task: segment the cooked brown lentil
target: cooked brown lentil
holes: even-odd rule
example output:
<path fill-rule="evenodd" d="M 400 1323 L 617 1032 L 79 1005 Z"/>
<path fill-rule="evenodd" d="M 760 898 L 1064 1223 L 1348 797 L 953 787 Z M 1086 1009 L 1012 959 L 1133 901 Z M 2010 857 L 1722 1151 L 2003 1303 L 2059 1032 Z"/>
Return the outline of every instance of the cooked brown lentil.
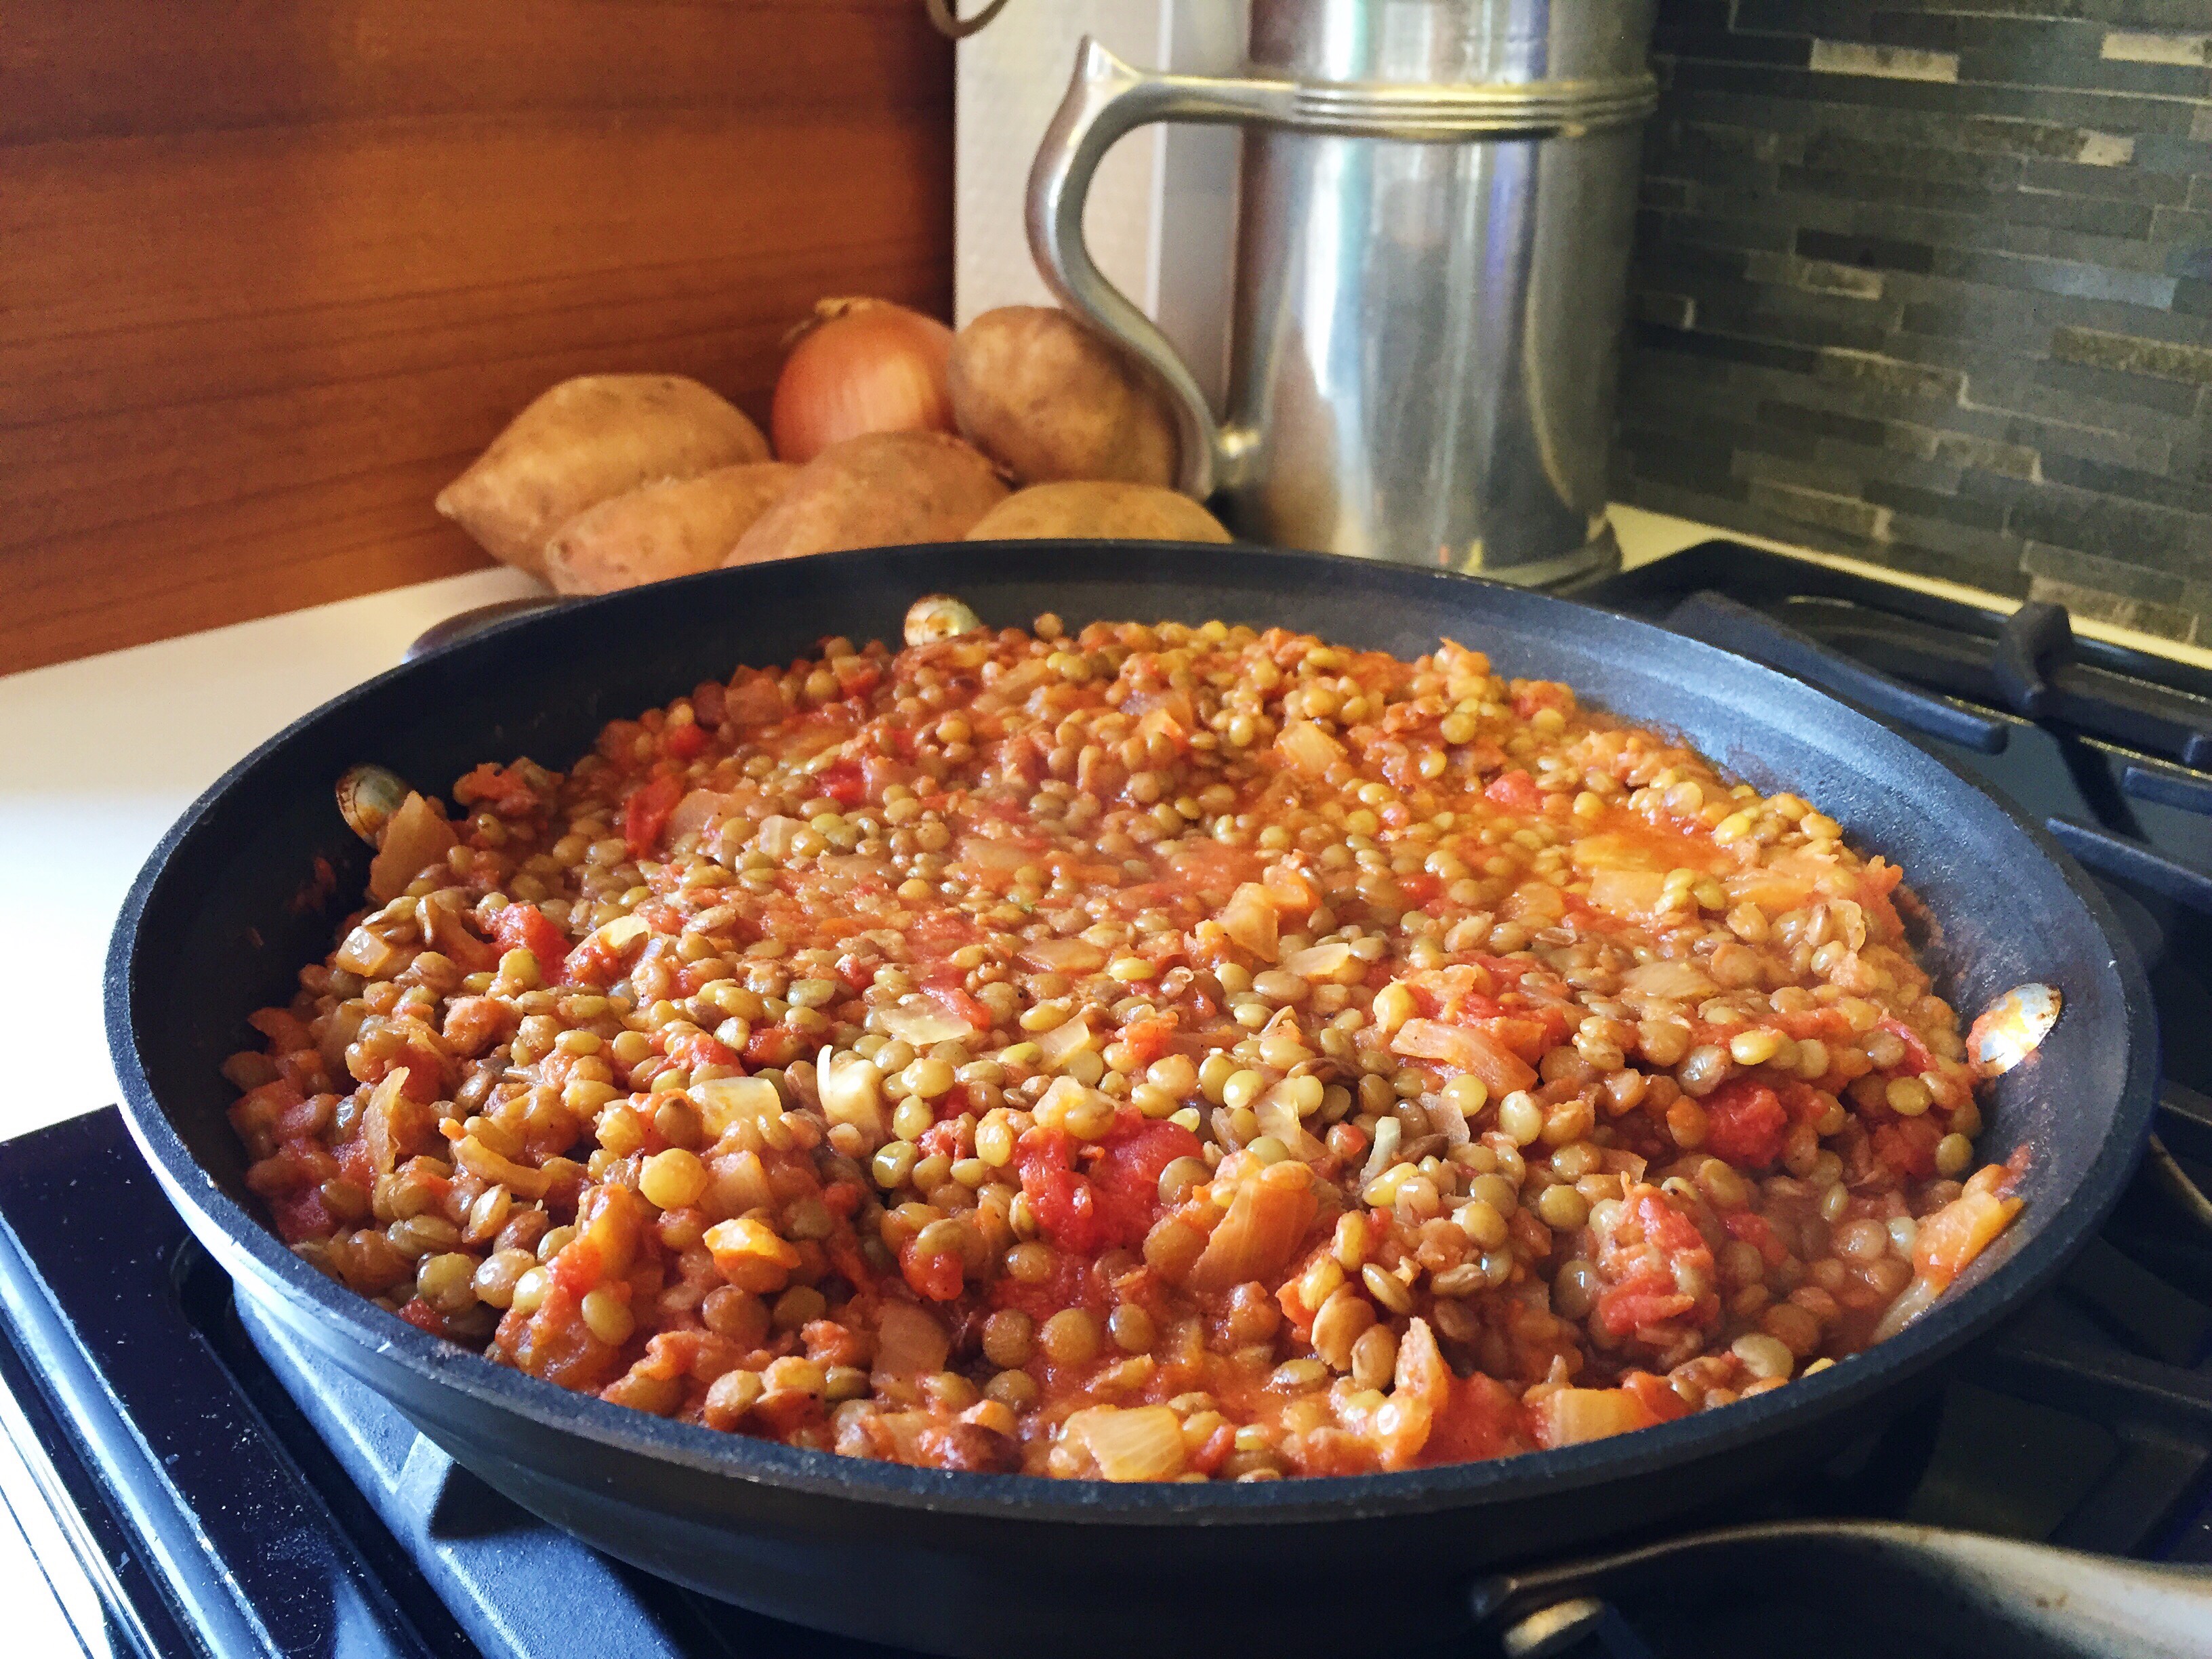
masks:
<path fill-rule="evenodd" d="M 1978 1120 L 1956 1019 L 1911 953 L 1896 871 L 1794 795 L 1762 796 L 1665 738 L 1582 708 L 1564 684 L 1507 679 L 1455 644 L 1413 662 L 1221 623 L 1064 627 L 1047 616 L 1030 632 L 930 629 L 902 653 L 836 638 L 785 671 L 746 670 L 605 732 L 569 772 L 486 763 L 454 786 L 453 816 L 416 796 L 386 826 L 366 908 L 228 1066 L 253 1187 L 301 1256 L 417 1326 L 566 1387 L 728 1431 L 904 1462 L 1107 1479 L 1269 1479 L 1468 1459 L 1595 1437 L 1722 1404 L 1849 1354 L 1942 1286 L 2010 1218 L 2012 1170 L 1968 1170 Z"/>

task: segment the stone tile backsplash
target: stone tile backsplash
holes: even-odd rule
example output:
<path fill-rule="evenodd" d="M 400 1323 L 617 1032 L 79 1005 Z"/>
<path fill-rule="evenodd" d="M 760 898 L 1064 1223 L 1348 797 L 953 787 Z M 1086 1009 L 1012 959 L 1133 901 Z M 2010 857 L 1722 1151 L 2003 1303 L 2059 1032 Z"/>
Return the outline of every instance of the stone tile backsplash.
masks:
<path fill-rule="evenodd" d="M 1648 129 L 1614 493 L 1634 503 L 2069 607 L 2179 640 L 2212 644 L 2212 0 L 1662 0 L 1655 57 L 1665 93 Z"/>

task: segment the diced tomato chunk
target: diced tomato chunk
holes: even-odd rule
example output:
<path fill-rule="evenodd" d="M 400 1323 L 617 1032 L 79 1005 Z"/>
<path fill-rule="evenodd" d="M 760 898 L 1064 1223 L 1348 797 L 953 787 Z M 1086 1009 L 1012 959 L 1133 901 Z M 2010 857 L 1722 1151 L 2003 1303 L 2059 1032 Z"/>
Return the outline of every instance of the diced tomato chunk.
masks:
<path fill-rule="evenodd" d="M 1528 815 L 1540 812 L 1543 799 L 1531 776 L 1525 769 L 1516 769 L 1504 773 L 1492 781 L 1484 791 L 1485 796 L 1497 805 L 1517 814 Z"/>
<path fill-rule="evenodd" d="M 1729 1079 L 1702 1102 L 1709 1121 L 1705 1150 L 1740 1169 L 1768 1169 L 1780 1158 L 1791 1121 L 1774 1088 L 1747 1076 Z"/>
<path fill-rule="evenodd" d="M 915 1294 L 929 1301 L 951 1302 L 960 1295 L 963 1284 L 963 1259 L 956 1253 L 922 1254 L 911 1239 L 899 1251 L 902 1278 Z"/>
<path fill-rule="evenodd" d="M 1202 1156 L 1202 1145 L 1193 1133 L 1172 1122 L 1147 1121 L 1127 1109 L 1103 1145 L 1103 1153 L 1091 1170 L 1097 1194 L 1096 1206 L 1102 1238 L 1107 1245 L 1133 1246 L 1142 1242 L 1160 1208 L 1158 1191 L 1161 1173 L 1177 1158 Z"/>
<path fill-rule="evenodd" d="M 622 810 L 622 833 L 631 858 L 642 858 L 655 848 L 662 831 L 685 793 L 683 782 L 678 778 L 664 775 L 655 776 L 629 795 Z"/>
<path fill-rule="evenodd" d="M 309 1238 L 329 1238 L 336 1224 L 318 1187 L 309 1186 L 303 1189 L 262 1195 L 281 1236 L 289 1244 Z"/>
<path fill-rule="evenodd" d="M 855 805 L 866 798 L 866 784 L 864 771 L 859 762 L 848 759 L 840 761 L 817 775 L 813 782 L 822 793 L 844 805 Z"/>
<path fill-rule="evenodd" d="M 557 976 L 571 948 L 568 936 L 532 903 L 513 902 L 499 912 L 494 924 L 494 933 L 501 951 L 526 950 L 536 957 L 541 975 L 549 979 Z"/>

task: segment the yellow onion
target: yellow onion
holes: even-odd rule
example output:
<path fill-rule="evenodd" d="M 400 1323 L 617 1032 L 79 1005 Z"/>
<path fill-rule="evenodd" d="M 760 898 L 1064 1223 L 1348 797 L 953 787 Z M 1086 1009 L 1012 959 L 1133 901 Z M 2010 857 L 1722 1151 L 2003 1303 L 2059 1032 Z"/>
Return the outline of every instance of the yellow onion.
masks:
<path fill-rule="evenodd" d="M 1180 1419 L 1164 1405 L 1126 1409 L 1103 1406 L 1084 1408 L 1070 1416 L 1063 1430 L 1066 1437 L 1088 1449 L 1103 1478 L 1110 1481 L 1155 1481 L 1172 1479 L 1183 1471 L 1185 1453 Z"/>
<path fill-rule="evenodd" d="M 1654 1425 L 1660 1419 L 1633 1395 L 1619 1389 L 1581 1389 L 1562 1388 L 1547 1395 L 1535 1407 L 1535 1431 L 1540 1445 L 1551 1448 L 1577 1444 Z"/>
<path fill-rule="evenodd" d="M 804 465 L 832 444 L 869 434 L 914 431 L 956 432 L 946 373 L 953 331 L 941 322 L 889 301 L 863 297 L 826 299 L 817 303 L 815 316 L 799 331 L 778 379 L 771 409 L 771 438 L 778 459 Z"/>
<path fill-rule="evenodd" d="M 1392 1040 L 1392 1052 L 1405 1057 L 1439 1061 L 1460 1072 L 1474 1074 L 1484 1083 L 1494 1097 L 1533 1086 L 1539 1078 L 1536 1071 L 1486 1031 L 1424 1018 L 1406 1020 Z"/>
<path fill-rule="evenodd" d="M 1185 1287 L 1200 1294 L 1223 1291 L 1250 1280 L 1265 1280 L 1290 1263 L 1318 1212 L 1318 1200 L 1309 1187 L 1309 1173 L 1304 1164 L 1291 1162 L 1267 1167 L 1239 1187 L 1226 1212 L 1211 1235 L 1185 1281 Z"/>
<path fill-rule="evenodd" d="M 950 1351 L 950 1339 L 944 1327 L 928 1311 L 908 1303 L 885 1303 L 879 1314 L 874 1370 L 895 1376 L 909 1376 L 943 1370 Z"/>

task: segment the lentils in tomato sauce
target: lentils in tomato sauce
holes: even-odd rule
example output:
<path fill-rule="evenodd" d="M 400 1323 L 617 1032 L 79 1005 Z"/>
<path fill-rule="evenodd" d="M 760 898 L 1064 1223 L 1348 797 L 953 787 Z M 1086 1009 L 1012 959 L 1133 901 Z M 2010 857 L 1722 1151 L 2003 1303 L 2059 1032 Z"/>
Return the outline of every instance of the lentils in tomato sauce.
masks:
<path fill-rule="evenodd" d="M 833 638 L 787 669 L 741 669 L 602 735 L 568 771 L 489 762 L 385 823 L 365 908 L 228 1067 L 253 1188 L 299 1255 L 417 1327 L 569 1389 L 723 1431 L 912 1464 L 1106 1480 L 1247 1480 L 1392 1469 L 1575 1443 L 1719 1407 L 1834 1364 L 1942 1290 L 2016 1211 L 2013 1168 L 1974 1166 L 1979 1118 L 1957 1020 L 1913 956 L 1899 913 L 1900 873 L 1804 799 L 1729 782 L 1700 756 L 1450 642 L 1414 661 L 1221 623 L 987 630 L 955 600 L 918 604 L 903 650 Z"/>

